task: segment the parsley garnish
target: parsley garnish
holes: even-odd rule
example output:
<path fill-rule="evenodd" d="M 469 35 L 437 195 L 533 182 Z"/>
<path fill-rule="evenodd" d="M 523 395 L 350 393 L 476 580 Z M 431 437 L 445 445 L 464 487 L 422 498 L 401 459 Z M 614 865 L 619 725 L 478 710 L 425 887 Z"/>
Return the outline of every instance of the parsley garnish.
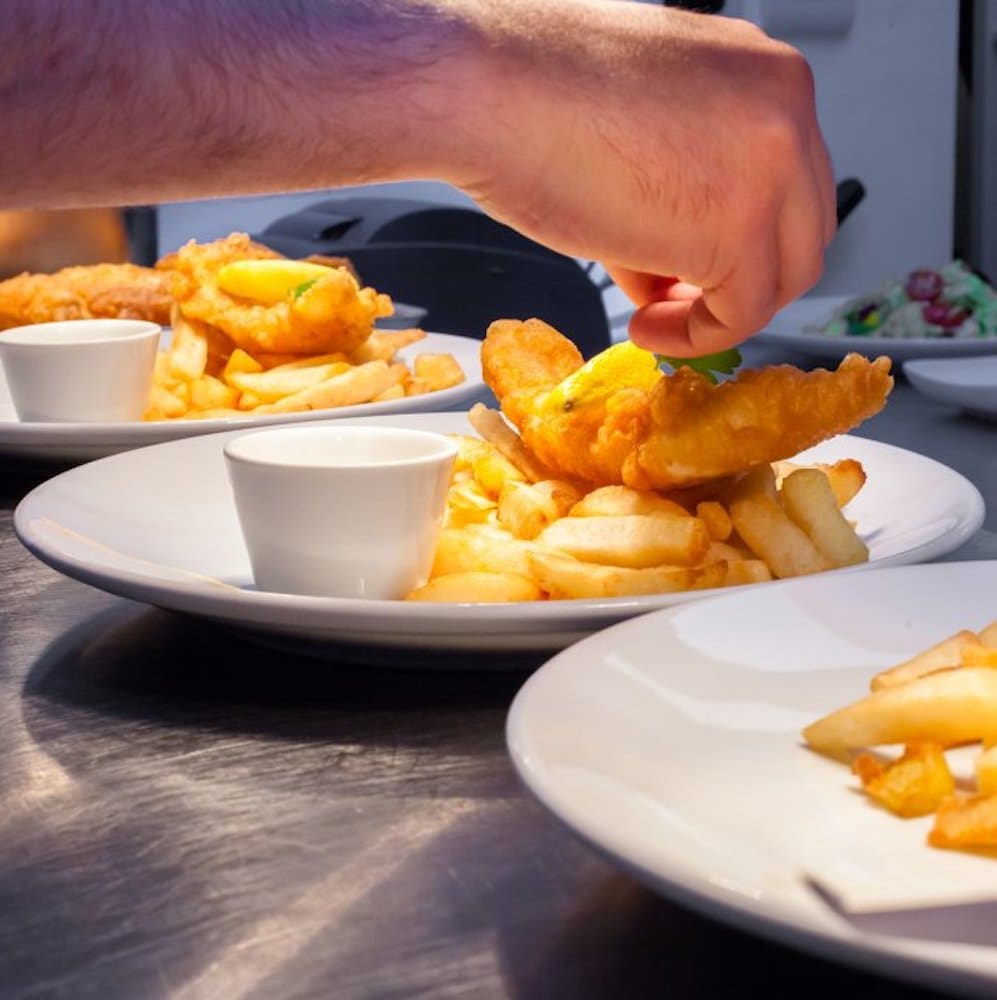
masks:
<path fill-rule="evenodd" d="M 730 374 L 743 362 L 739 351 L 735 347 L 721 352 L 690 358 L 672 358 L 657 354 L 655 356 L 659 366 L 666 365 L 674 371 L 680 367 L 688 367 L 703 374 L 714 384 L 718 383 L 717 373 Z"/>
<path fill-rule="evenodd" d="M 310 279 L 293 288 L 291 294 L 294 299 L 298 298 L 315 284 L 318 279 Z"/>

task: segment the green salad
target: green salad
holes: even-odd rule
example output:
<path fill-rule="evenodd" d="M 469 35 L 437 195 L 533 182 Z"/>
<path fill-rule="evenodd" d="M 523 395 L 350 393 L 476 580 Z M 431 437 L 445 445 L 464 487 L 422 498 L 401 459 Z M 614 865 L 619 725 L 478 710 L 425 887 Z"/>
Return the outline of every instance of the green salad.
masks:
<path fill-rule="evenodd" d="M 891 338 L 976 338 L 997 336 L 997 291 L 961 261 L 956 260 L 939 269 L 920 269 L 912 271 L 902 280 L 887 281 L 875 292 L 846 301 L 825 325 L 810 330 L 829 336 L 854 337 L 872 336 Z"/>

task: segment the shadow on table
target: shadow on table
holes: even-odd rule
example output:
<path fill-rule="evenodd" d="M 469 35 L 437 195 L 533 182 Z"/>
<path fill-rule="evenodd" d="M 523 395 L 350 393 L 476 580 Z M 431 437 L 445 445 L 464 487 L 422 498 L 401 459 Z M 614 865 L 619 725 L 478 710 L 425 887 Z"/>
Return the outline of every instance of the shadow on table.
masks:
<path fill-rule="evenodd" d="M 110 996 L 156 995 L 155 974 L 189 988 L 176 993 L 194 996 L 244 983 L 249 989 L 229 995 L 434 996 L 458 986 L 469 995 L 608 998 L 653 996 L 802 995 L 817 980 L 832 988 L 908 998 L 923 994 L 816 961 L 700 918 L 610 871 L 521 790 L 504 751 L 504 717 L 523 673 L 400 671 L 326 663 L 274 654 L 179 616 L 117 602 L 110 610 L 87 619 L 48 648 L 25 679 L 21 709 L 29 747 L 66 771 L 62 794 L 43 812 L 25 812 L 35 861 L 16 876 L 20 904 L 0 916 L 0 947 L 29 925 L 62 942 L 59 949 L 0 948 L 0 964 L 15 992 L 56 973 L 86 992 Z M 157 941 L 156 973 L 136 941 Z"/>
<path fill-rule="evenodd" d="M 352 794 L 364 794 L 401 762 L 412 781 L 422 777 L 446 785 L 448 794 L 472 779 L 507 790 L 515 782 L 505 755 L 504 720 L 508 705 L 536 660 L 515 660 L 516 669 L 502 671 L 394 669 L 308 659 L 246 643 L 213 627 L 176 614 L 116 602 L 113 608 L 86 620 L 53 643 L 30 670 L 23 687 L 23 722 L 40 745 L 73 772 L 112 767 L 115 760 L 127 761 L 129 774 L 142 767 L 151 775 L 165 771 L 218 776 L 258 763 L 262 783 L 300 787 L 310 779 L 335 786 L 341 778 Z M 457 754 L 463 763 L 433 775 L 433 760 Z"/>
<path fill-rule="evenodd" d="M 29 492 L 37 486 L 80 463 L 33 460 L 0 457 L 0 506 L 14 507 Z"/>
<path fill-rule="evenodd" d="M 545 996 L 583 996 L 592 1000 L 609 1000 L 623 995 L 620 985 L 629 983 L 624 994 L 631 998 L 674 996 L 682 997 L 848 995 L 929 1000 L 943 995 L 835 964 L 746 933 L 694 913 L 639 886 L 622 875 L 600 880 L 580 901 L 557 935 L 529 955 L 524 942 L 504 941 L 505 965 L 514 984 L 512 995 L 523 998 Z"/>

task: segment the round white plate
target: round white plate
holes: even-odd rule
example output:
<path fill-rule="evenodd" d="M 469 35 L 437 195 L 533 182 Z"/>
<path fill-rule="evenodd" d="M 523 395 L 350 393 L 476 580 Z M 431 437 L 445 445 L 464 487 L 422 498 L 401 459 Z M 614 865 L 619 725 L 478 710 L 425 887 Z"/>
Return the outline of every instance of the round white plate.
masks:
<path fill-rule="evenodd" d="M 408 362 L 421 353 L 449 353 L 455 357 L 465 374 L 465 381 L 449 389 L 390 401 L 368 403 L 331 410 L 213 419 L 118 423 L 32 423 L 18 421 L 0 365 L 0 455 L 67 461 L 89 460 L 147 445 L 231 429 L 363 415 L 393 414 L 457 409 L 478 398 L 485 392 L 480 363 L 481 340 L 447 334 L 429 333 L 424 339 L 398 352 L 398 358 Z"/>
<path fill-rule="evenodd" d="M 992 419 L 997 418 L 997 358 L 917 360 L 906 362 L 903 367 L 904 374 L 913 386 L 925 395 L 940 402 L 958 407 L 972 414 Z"/>
<path fill-rule="evenodd" d="M 504 605 L 411 603 L 292 596 L 252 590 L 249 562 L 239 529 L 223 459 L 223 445 L 234 433 L 181 440 L 110 457 L 60 474 L 29 493 L 15 511 L 15 529 L 26 546 L 45 562 L 68 575 L 119 595 L 208 618 L 259 636 L 301 645 L 303 651 L 329 656 L 329 647 L 395 647 L 505 651 L 557 649 L 613 622 L 718 591 L 598 600 L 553 601 Z M 820 462 L 848 456 L 862 461 L 869 480 L 848 509 L 870 547 L 872 565 L 925 561 L 949 552 L 971 537 L 983 522 L 984 504 L 975 487 L 955 471 L 917 454 L 861 438 L 841 436 L 803 454 Z M 474 434 L 463 413 L 353 419 L 348 422 Z M 479 664 L 470 657 L 457 665 L 474 669 Z"/>
<path fill-rule="evenodd" d="M 839 307 L 852 296 L 805 296 L 782 309 L 756 337 L 759 342 L 791 352 L 837 361 L 853 351 L 871 358 L 886 355 L 896 361 L 927 357 L 959 357 L 997 354 L 997 338 L 894 338 L 871 336 L 828 336 L 811 329 L 824 325 Z"/>
<path fill-rule="evenodd" d="M 508 718 L 507 739 L 514 764 L 534 795 L 570 828 L 656 890 L 718 918 L 829 957 L 951 988 L 997 989 L 997 859 L 931 849 L 923 842 L 932 818 L 903 821 L 867 803 L 844 765 L 816 756 L 801 745 L 800 728 L 827 712 L 864 696 L 871 674 L 962 628 L 981 628 L 996 616 L 997 561 L 897 568 L 853 576 L 827 575 L 756 588 L 638 618 L 604 631 L 555 656 L 530 678 L 515 699 Z M 867 898 L 843 908 L 810 887 L 808 878 L 828 887 L 856 886 Z M 870 904 L 899 886 L 904 904 Z M 959 899 L 960 906 L 938 907 L 938 898 Z"/>

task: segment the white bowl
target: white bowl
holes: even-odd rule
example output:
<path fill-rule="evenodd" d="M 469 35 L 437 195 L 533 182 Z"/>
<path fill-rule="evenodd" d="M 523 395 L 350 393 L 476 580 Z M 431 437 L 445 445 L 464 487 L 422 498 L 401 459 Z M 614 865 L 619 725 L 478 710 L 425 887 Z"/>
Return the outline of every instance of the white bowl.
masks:
<path fill-rule="evenodd" d="M 159 324 L 138 320 L 114 319 L 86 319 L 36 324 L 12 328 L 0 333 L 0 356 L 16 413 L 22 422 L 93 422 L 141 420 L 147 405 L 161 330 Z"/>
<path fill-rule="evenodd" d="M 256 586 L 262 590 L 288 594 L 377 599 L 400 599 L 427 580 L 430 571 L 457 452 L 456 442 L 443 434 L 392 427 L 333 426 L 285 427 L 239 435 L 224 445 L 226 464 Z"/>

